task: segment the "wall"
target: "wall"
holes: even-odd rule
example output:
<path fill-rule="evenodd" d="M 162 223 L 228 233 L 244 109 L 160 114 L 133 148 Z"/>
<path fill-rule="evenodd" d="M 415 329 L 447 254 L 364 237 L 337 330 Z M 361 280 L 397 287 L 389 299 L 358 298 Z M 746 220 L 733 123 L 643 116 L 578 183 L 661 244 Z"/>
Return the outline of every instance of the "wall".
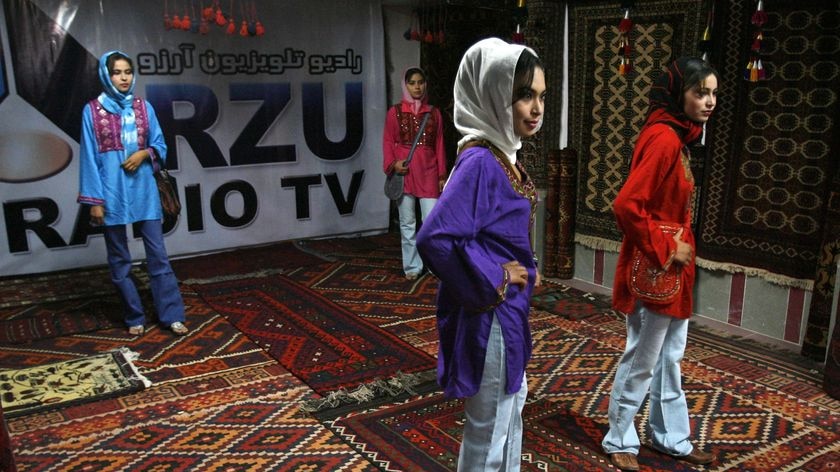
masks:
<path fill-rule="evenodd" d="M 695 315 L 693 321 L 746 338 L 773 345 L 798 354 L 801 348 L 811 297 L 810 291 L 782 286 L 770 283 L 761 278 L 708 270 L 698 267 L 695 289 Z M 575 248 L 575 278 L 569 283 L 601 293 L 611 293 L 617 257 L 617 253 L 601 250 L 594 250 L 577 244 Z M 833 313 L 837 314 L 836 294 Z"/>
<path fill-rule="evenodd" d="M 401 84 L 403 72 L 409 67 L 420 65 L 420 43 L 416 41 L 408 41 L 403 36 L 404 32 L 409 28 L 411 16 L 411 8 L 407 6 L 383 5 L 383 16 L 385 36 L 385 61 L 388 77 L 387 104 L 392 105 L 400 102 L 402 97 Z"/>

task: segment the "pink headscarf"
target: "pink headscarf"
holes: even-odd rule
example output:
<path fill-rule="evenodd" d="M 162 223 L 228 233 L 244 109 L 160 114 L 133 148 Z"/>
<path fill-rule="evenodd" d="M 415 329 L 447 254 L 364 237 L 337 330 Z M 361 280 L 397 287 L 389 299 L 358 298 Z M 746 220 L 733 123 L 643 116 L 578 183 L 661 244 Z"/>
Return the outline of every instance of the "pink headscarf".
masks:
<path fill-rule="evenodd" d="M 409 105 L 412 109 L 414 114 L 418 114 L 422 106 L 428 102 L 428 80 L 425 71 L 418 67 L 408 67 L 403 74 L 403 80 L 401 81 L 402 91 L 402 102 Z M 418 71 L 421 73 L 426 82 L 427 87 L 422 97 L 418 99 L 412 97 L 407 88 L 406 81 L 411 78 L 405 76 L 409 71 L 413 71 L 412 75 Z"/>

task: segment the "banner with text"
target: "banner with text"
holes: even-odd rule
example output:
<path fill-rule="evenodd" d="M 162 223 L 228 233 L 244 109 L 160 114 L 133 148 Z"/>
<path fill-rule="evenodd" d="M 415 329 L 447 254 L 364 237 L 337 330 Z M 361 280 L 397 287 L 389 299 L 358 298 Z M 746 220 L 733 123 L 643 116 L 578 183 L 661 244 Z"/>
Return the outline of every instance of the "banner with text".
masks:
<path fill-rule="evenodd" d="M 178 221 L 165 221 L 166 243 L 170 257 L 301 238 L 381 232 L 388 228 L 389 201 L 382 195 L 381 136 L 386 107 L 382 14 L 379 2 L 360 0 L 211 1 L 45 0 L 2 0 L 2 30 L 0 56 L 0 194 L 3 210 L 0 225 L 0 275 L 23 274 L 105 264 L 105 251 L 101 228 L 90 226 L 88 208 L 77 204 L 81 115 L 83 106 L 102 91 L 96 72 L 98 57 L 109 50 L 122 50 L 133 58 L 137 83 L 135 93 L 152 103 L 165 134 L 168 150 L 167 167 L 175 178 L 183 207 Z M 143 258 L 142 240 L 131 237 L 129 246 L 135 258 Z"/>

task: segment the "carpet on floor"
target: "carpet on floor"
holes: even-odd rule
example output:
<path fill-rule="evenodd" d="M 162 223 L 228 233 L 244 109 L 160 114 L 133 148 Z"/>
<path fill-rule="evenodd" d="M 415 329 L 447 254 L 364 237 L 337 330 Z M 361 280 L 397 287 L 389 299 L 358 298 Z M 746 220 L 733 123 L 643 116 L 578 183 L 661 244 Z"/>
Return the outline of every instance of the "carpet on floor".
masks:
<path fill-rule="evenodd" d="M 0 344 L 0 369 L 18 368 L 22 366 L 34 366 L 86 357 L 91 353 L 106 352 L 125 347 L 140 354 L 134 363 L 149 380 L 156 384 L 202 376 L 210 373 L 273 362 L 272 358 L 202 300 L 188 287 L 181 287 L 186 311 L 186 322 L 190 330 L 187 336 L 180 337 L 154 323 L 149 323 L 145 334 L 141 336 L 130 336 L 124 326 L 53 338 L 36 339 L 22 344 Z"/>
<path fill-rule="evenodd" d="M 0 344 L 22 344 L 41 339 L 55 338 L 63 336 L 91 332 L 124 325 L 121 316 L 122 306 L 115 293 L 96 298 L 74 299 L 35 305 L 25 305 L 12 308 L 0 309 Z"/>
<path fill-rule="evenodd" d="M 95 355 L 32 367 L 4 370 L 0 371 L 0 399 L 3 405 L 3 411 L 7 418 L 17 417 L 51 409 L 65 408 L 69 406 L 132 393 L 151 386 L 151 382 L 139 373 L 133 362 L 137 355 L 126 348 Z"/>
<path fill-rule="evenodd" d="M 240 249 L 172 260 L 171 264 L 174 272 L 179 279 L 185 283 L 192 283 L 210 281 L 227 277 L 238 277 L 263 273 L 282 273 L 291 269 L 325 262 L 324 258 L 312 253 L 301 250 L 293 241 Z"/>
<path fill-rule="evenodd" d="M 370 456 L 374 462 L 384 470 L 421 471 L 450 471 L 456 468 L 464 420 L 462 400 L 446 399 L 440 392 L 412 399 L 398 404 L 335 418 L 322 417 L 322 420 L 361 452 Z M 527 404 L 523 412 L 524 432 L 522 456 L 522 471 L 567 471 L 610 470 L 609 460 L 600 450 L 600 440 L 607 429 L 606 422 L 584 417 L 546 399 Z M 639 461 L 645 471 L 689 471 L 693 469 L 671 458 L 643 447 L 639 455 Z"/>
<path fill-rule="evenodd" d="M 312 290 L 282 275 L 271 275 L 264 277 L 242 279 L 195 285 L 195 289 L 207 304 L 223 315 L 238 329 L 259 345 L 291 372 L 320 394 L 325 395 L 340 389 L 353 389 L 362 384 L 392 377 L 399 373 L 412 374 L 433 369 L 437 363 L 433 357 L 413 347 L 398 337 L 365 321 L 355 314 L 325 298 Z"/>
<path fill-rule="evenodd" d="M 243 368 L 153 387 L 143 392 L 125 397 L 121 404 L 97 403 L 97 409 L 84 411 L 77 409 L 74 416 L 57 420 L 45 415 L 34 415 L 12 420 L 9 425 L 16 448 L 16 462 L 19 470 L 34 471 L 73 472 L 84 470 L 111 472 L 152 471 L 234 471 L 251 472 L 297 470 L 315 472 L 330 472 L 338 470 L 373 472 L 379 470 L 313 418 L 300 414 L 298 402 L 312 395 L 311 390 L 275 363 L 268 366 Z"/>

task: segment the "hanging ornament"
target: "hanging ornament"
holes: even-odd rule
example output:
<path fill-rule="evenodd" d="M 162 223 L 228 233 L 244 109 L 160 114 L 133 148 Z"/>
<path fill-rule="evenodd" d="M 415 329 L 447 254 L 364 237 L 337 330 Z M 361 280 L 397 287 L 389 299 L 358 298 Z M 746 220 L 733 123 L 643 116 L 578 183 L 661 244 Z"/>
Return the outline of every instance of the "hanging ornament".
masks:
<path fill-rule="evenodd" d="M 163 19 L 165 31 L 166 30 L 170 30 L 172 27 L 172 21 L 168 13 L 168 3 L 166 0 L 165 2 Z"/>
<path fill-rule="evenodd" d="M 185 4 L 185 11 L 181 21 L 181 29 L 185 31 L 190 31 L 191 27 L 191 22 L 189 14 L 188 8 Z"/>
<path fill-rule="evenodd" d="M 227 20 L 226 35 L 234 35 L 236 32 L 236 24 L 234 18 L 234 11 L 233 0 L 231 0 L 230 5 L 230 14 Z"/>
<path fill-rule="evenodd" d="M 175 14 L 173 17 L 172 22 L 172 28 L 177 30 L 181 30 L 182 28 L 182 23 L 179 15 Z"/>
<path fill-rule="evenodd" d="M 516 29 L 512 36 L 512 42 L 518 44 L 525 44 L 525 37 L 523 32 L 522 32 L 519 24 L 517 24 Z"/>
<path fill-rule="evenodd" d="M 630 18 L 630 12 L 629 8 L 625 8 L 624 15 L 619 24 L 618 28 L 619 32 L 624 33 L 628 33 L 632 27 L 632 21 Z"/>
<path fill-rule="evenodd" d="M 756 11 L 754 13 L 751 18 L 751 22 L 754 26 L 761 27 L 768 21 L 768 17 L 763 7 L 763 0 L 758 0 L 757 5 Z"/>
<path fill-rule="evenodd" d="M 757 82 L 766 79 L 766 73 L 761 58 L 763 38 L 764 39 L 762 28 L 768 19 L 768 14 L 764 11 L 763 0 L 758 0 L 756 10 L 750 18 L 750 22 L 753 26 L 754 33 L 752 43 L 750 44 L 749 55 L 750 58 L 744 72 L 744 79 L 750 82 Z"/>
<path fill-rule="evenodd" d="M 208 4 L 207 8 L 203 7 L 203 1 L 202 3 L 202 18 L 203 20 L 209 22 L 215 19 L 215 10 L 213 6 Z"/>
<path fill-rule="evenodd" d="M 245 37 L 249 35 L 248 28 L 248 23 L 247 21 L 243 19 L 240 26 L 239 33 L 240 36 Z"/>
<path fill-rule="evenodd" d="M 419 13 L 415 10 L 412 14 L 412 27 L 410 35 L 411 40 L 420 41 L 421 39 L 419 28 L 420 19 L 419 18 Z"/>
<path fill-rule="evenodd" d="M 265 29 L 263 25 L 259 19 L 256 10 L 256 6 L 257 5 L 253 4 L 253 17 L 255 25 L 255 32 L 256 36 L 263 36 L 265 33 Z"/>
<path fill-rule="evenodd" d="M 714 15 L 714 3 L 712 0 L 707 19 L 707 23 L 700 41 L 698 44 L 698 50 L 702 53 L 701 57 L 704 61 L 708 60 L 708 56 L 711 51 L 711 44 Z"/>
<path fill-rule="evenodd" d="M 227 23 L 228 22 L 220 7 L 217 3 L 217 6 L 215 12 L 215 22 L 217 26 L 224 27 Z"/>
<path fill-rule="evenodd" d="M 631 72 L 633 68 L 631 59 L 632 51 L 630 39 L 630 35 L 632 31 L 633 23 L 629 13 L 634 6 L 634 2 L 630 0 L 626 0 L 621 3 L 620 7 L 623 13 L 618 25 L 618 46 L 617 50 L 619 58 L 617 71 L 619 75 L 626 75 Z"/>
<path fill-rule="evenodd" d="M 199 17 L 200 16 L 196 16 L 195 12 L 195 8 L 194 4 L 191 3 L 192 16 L 194 19 L 191 24 L 190 31 L 190 32 L 194 33 L 198 33 L 200 24 Z"/>
<path fill-rule="evenodd" d="M 525 44 L 525 37 L 522 25 L 526 24 L 527 20 L 527 15 L 526 0 L 517 0 L 516 5 L 513 11 L 513 21 L 516 25 L 516 29 L 512 35 L 512 42 L 518 44 Z"/>
<path fill-rule="evenodd" d="M 215 15 L 212 6 L 204 9 L 202 1 L 201 9 L 202 13 L 201 18 L 199 29 L 199 34 L 205 35 L 209 33 L 209 23 Z"/>

